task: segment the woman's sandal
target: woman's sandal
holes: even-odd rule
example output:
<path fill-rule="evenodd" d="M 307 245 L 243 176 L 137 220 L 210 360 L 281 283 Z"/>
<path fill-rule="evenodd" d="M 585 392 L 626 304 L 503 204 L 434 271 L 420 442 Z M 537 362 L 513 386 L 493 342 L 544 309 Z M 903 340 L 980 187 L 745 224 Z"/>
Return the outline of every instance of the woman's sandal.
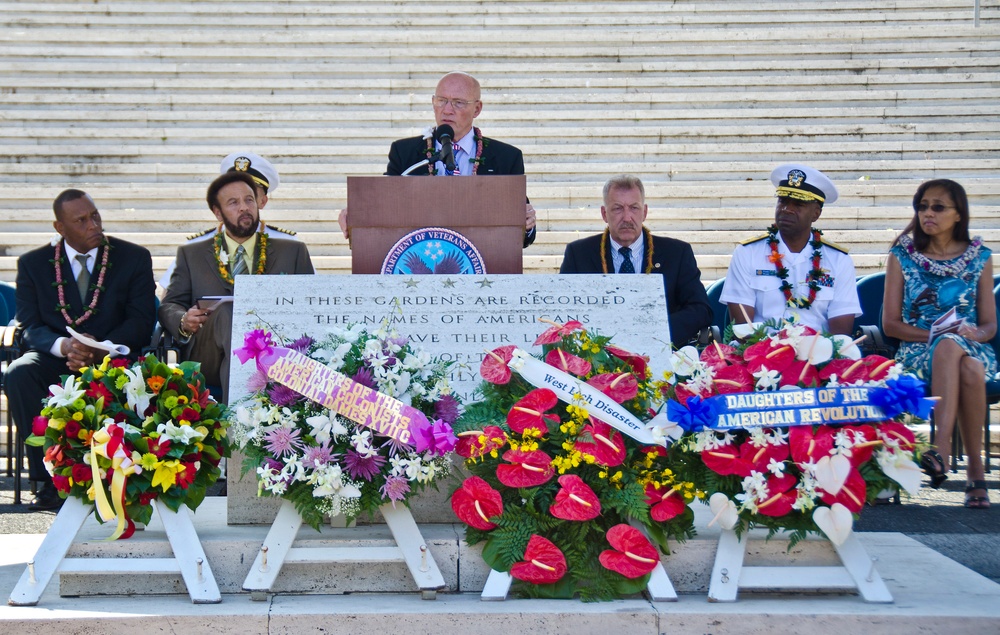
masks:
<path fill-rule="evenodd" d="M 940 454 L 935 450 L 927 450 L 921 457 L 920 465 L 925 474 L 929 476 L 931 480 L 930 484 L 932 488 L 936 489 L 940 488 L 941 484 L 948 478 L 944 462 Z"/>
<path fill-rule="evenodd" d="M 973 491 L 978 490 L 988 491 L 986 480 L 976 480 L 974 481 L 969 481 L 965 490 L 966 494 L 965 507 L 972 509 L 988 509 L 990 505 L 988 494 L 983 496 L 973 496 L 969 494 Z"/>

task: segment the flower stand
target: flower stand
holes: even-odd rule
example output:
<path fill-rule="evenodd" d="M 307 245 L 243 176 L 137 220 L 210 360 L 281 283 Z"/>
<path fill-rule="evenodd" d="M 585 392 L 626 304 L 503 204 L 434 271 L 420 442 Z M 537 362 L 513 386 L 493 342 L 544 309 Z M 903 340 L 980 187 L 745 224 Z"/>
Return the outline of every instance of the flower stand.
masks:
<path fill-rule="evenodd" d="M 78 498 L 70 497 L 64 503 L 33 559 L 29 561 L 26 568 L 8 599 L 8 604 L 14 606 L 35 606 L 55 573 L 64 573 L 117 576 L 131 573 L 152 574 L 181 574 L 193 604 L 221 603 L 221 594 L 187 509 L 182 507 L 180 512 L 174 512 L 158 500 L 153 501 L 155 511 L 159 515 L 174 554 L 174 558 L 67 558 L 66 554 L 85 521 L 94 510 L 93 505 L 85 504 Z"/>
<path fill-rule="evenodd" d="M 401 505 L 395 509 L 390 503 L 378 508 L 397 543 L 394 547 L 292 547 L 302 523 L 302 518 L 291 502 L 283 500 L 279 511 L 243 584 L 243 589 L 250 592 L 253 600 L 265 600 L 285 563 L 302 563 L 313 564 L 359 562 L 370 563 L 405 562 L 424 600 L 436 600 L 436 592 L 447 585 L 408 508 Z"/>
<path fill-rule="evenodd" d="M 839 545 L 830 541 L 842 562 L 842 566 L 744 566 L 743 562 L 748 542 L 746 534 L 740 539 L 733 530 L 723 529 L 719 540 L 717 552 L 712 572 L 708 597 L 710 602 L 732 602 L 736 600 L 739 589 L 752 589 L 758 591 L 789 589 L 830 590 L 856 589 L 864 600 L 871 603 L 893 603 L 893 598 L 875 567 L 878 558 L 870 557 L 853 532 Z"/>

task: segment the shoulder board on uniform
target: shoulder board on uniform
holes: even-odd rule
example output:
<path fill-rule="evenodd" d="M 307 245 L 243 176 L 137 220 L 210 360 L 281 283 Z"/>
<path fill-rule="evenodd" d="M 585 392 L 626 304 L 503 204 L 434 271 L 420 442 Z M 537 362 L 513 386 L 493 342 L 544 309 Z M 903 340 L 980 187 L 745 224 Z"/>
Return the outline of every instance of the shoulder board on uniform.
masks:
<path fill-rule="evenodd" d="M 849 254 L 849 249 L 836 243 L 829 241 L 824 238 L 821 242 L 825 245 L 833 249 L 841 252 L 845 254 Z"/>
<path fill-rule="evenodd" d="M 186 239 L 188 241 L 194 240 L 205 236 L 215 231 L 217 227 L 212 227 L 206 230 L 187 236 Z"/>
<path fill-rule="evenodd" d="M 296 235 L 295 231 L 284 229 L 272 224 L 266 223 L 265 222 L 265 226 L 271 230 L 274 231 L 292 236 Z"/>
<path fill-rule="evenodd" d="M 768 238 L 769 234 L 762 234 L 762 235 L 751 238 L 740 242 L 741 245 L 748 245 Z"/>

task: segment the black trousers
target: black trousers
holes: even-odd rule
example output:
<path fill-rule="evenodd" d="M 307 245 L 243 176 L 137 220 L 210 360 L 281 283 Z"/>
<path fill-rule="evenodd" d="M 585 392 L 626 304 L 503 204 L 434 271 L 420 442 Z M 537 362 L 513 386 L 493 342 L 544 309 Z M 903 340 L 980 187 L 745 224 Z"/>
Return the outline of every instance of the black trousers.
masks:
<path fill-rule="evenodd" d="M 32 423 L 35 416 L 39 415 L 43 407 L 43 402 L 49 394 L 49 386 L 53 384 L 62 384 L 61 376 L 70 374 L 65 359 L 55 357 L 45 352 L 29 351 L 13 362 L 4 372 L 4 386 L 10 410 L 17 429 L 18 443 L 23 443 L 32 432 Z M 51 478 L 44 466 L 44 451 L 42 447 L 26 446 L 26 453 L 29 465 L 29 479 L 51 484 Z"/>

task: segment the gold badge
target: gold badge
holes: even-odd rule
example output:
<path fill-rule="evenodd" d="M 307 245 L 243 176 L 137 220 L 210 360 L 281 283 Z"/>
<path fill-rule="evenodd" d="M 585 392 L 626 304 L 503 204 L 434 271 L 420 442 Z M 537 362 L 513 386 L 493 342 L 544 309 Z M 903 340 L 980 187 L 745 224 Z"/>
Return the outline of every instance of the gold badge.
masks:
<path fill-rule="evenodd" d="M 790 171 L 787 176 L 787 180 L 790 187 L 800 187 L 805 180 L 806 176 L 804 172 L 800 170 L 796 169 Z"/>
<path fill-rule="evenodd" d="M 234 162 L 234 169 L 240 172 L 244 172 L 248 170 L 251 164 L 251 162 L 248 158 L 244 157 L 238 157 Z"/>

